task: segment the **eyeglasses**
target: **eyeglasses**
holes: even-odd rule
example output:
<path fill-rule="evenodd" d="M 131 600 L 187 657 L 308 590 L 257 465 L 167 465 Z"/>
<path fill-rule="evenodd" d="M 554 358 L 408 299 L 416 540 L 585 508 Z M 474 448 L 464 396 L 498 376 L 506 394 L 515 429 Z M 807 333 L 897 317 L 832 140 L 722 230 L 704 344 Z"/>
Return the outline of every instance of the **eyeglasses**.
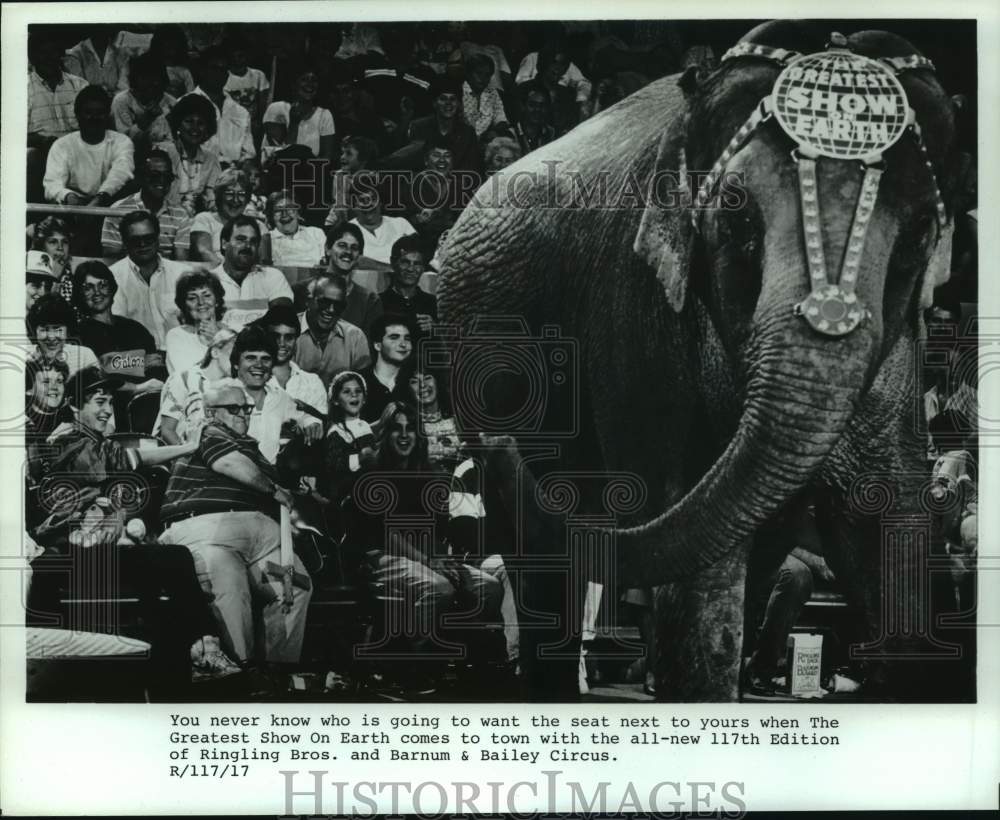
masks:
<path fill-rule="evenodd" d="M 222 197 L 227 200 L 240 201 L 249 198 L 249 192 L 241 189 L 227 189 Z"/>
<path fill-rule="evenodd" d="M 320 311 L 333 310 L 339 312 L 344 310 L 346 306 L 346 300 L 333 300 L 320 297 L 314 297 L 314 300 L 317 307 Z"/>
<path fill-rule="evenodd" d="M 255 404 L 217 404 L 215 405 L 209 405 L 210 408 L 217 409 L 224 409 L 232 415 L 241 415 L 250 416 L 255 408 Z"/>
<path fill-rule="evenodd" d="M 84 283 L 81 290 L 85 293 L 95 293 L 107 294 L 111 292 L 111 283 L 105 281 L 101 281 L 96 283 Z"/>

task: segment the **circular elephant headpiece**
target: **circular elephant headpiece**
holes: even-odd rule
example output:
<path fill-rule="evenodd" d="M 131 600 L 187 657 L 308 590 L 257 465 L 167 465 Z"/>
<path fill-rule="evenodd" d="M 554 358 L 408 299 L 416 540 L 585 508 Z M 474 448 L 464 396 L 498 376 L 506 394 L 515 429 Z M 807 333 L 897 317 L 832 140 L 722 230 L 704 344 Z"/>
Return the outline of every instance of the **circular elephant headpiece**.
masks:
<path fill-rule="evenodd" d="M 931 161 L 922 142 L 918 123 L 897 74 L 911 70 L 934 70 L 933 64 L 920 54 L 874 59 L 852 52 L 844 35 L 834 32 L 825 51 L 806 54 L 747 41 L 740 42 L 723 56 L 722 63 L 743 58 L 765 59 L 783 67 L 772 88 L 731 139 L 700 186 L 693 200 L 692 219 L 697 230 L 700 212 L 711 203 L 730 159 L 743 147 L 761 124 L 772 118 L 796 144 L 793 154 L 798 170 L 804 239 L 812 292 L 795 309 L 818 333 L 841 337 L 858 327 L 866 311 L 854 292 L 859 265 L 884 166 L 884 153 L 909 131 L 923 153 L 930 181 L 934 188 L 938 220 L 944 236 L 949 221 Z M 819 192 L 816 180 L 816 159 L 823 157 L 834 160 L 859 162 L 865 172 L 839 277 L 831 280 L 826 269 L 821 226 Z M 682 155 L 681 168 L 687 165 Z"/>

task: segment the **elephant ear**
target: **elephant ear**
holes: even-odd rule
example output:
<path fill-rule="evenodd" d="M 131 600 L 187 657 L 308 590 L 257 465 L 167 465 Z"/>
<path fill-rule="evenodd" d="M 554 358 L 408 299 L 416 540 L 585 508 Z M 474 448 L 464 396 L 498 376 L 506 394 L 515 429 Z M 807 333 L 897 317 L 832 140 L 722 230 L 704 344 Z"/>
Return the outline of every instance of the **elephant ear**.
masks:
<path fill-rule="evenodd" d="M 667 131 L 661 139 L 652 176 L 648 187 L 646 203 L 634 244 L 633 250 L 652 267 L 664 289 L 669 304 L 677 313 L 683 309 L 687 290 L 690 258 L 694 238 L 690 215 L 691 194 L 684 165 L 682 148 L 684 127 L 675 132 Z"/>
<path fill-rule="evenodd" d="M 950 277 L 954 221 L 950 220 L 942 230 L 939 239 L 928 263 L 923 279 L 920 297 L 920 309 L 928 309 L 933 305 L 934 295 L 934 290 L 948 281 Z"/>

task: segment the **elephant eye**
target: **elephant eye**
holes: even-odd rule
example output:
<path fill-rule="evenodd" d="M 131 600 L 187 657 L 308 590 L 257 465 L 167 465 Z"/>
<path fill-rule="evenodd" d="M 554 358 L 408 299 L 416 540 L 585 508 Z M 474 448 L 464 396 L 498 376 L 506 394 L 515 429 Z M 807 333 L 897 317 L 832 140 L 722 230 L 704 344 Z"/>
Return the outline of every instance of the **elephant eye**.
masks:
<path fill-rule="evenodd" d="M 758 216 L 754 208 L 748 204 L 738 211 L 722 212 L 717 222 L 718 240 L 720 248 L 725 247 L 730 253 L 737 253 L 747 258 L 755 257 L 761 245 L 761 230 Z"/>

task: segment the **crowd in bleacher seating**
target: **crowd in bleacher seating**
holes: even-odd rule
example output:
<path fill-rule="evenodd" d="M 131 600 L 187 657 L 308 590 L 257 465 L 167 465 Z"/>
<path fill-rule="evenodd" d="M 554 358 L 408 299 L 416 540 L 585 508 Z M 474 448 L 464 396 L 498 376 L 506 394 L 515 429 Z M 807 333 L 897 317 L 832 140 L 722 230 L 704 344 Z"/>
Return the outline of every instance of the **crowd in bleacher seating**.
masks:
<path fill-rule="evenodd" d="M 499 517 L 487 506 L 484 468 L 463 446 L 481 432 L 458 429 L 443 374 L 418 365 L 417 346 L 439 322 L 434 286 L 441 242 L 476 188 L 458 175 L 484 180 L 656 78 L 691 62 L 714 65 L 712 49 L 695 44 L 685 51 L 667 29 L 660 44 L 629 44 L 601 28 L 574 37 L 555 25 L 493 24 L 354 24 L 343 26 L 141 26 L 33 27 L 28 36 L 28 203 L 71 206 L 28 223 L 26 266 L 27 330 L 33 349 L 26 369 L 27 531 L 50 554 L 78 545 L 110 549 L 144 543 L 149 553 L 129 560 L 122 570 L 145 589 L 159 573 L 164 591 L 183 605 L 176 632 L 189 651 L 195 678 L 228 676 L 253 659 L 298 662 L 318 580 L 286 546 L 279 508 L 291 511 L 293 539 L 307 526 L 360 547 L 369 580 L 410 602 L 418 622 L 411 649 L 421 653 L 433 641 L 438 613 L 459 605 L 504 632 L 509 664 L 517 662 L 518 626 L 511 584 L 496 546 L 485 547 L 483 521 Z M 371 472 L 386 476 L 403 517 L 425 510 L 431 482 L 450 482 L 449 502 L 435 512 L 447 547 L 408 541 L 353 497 L 358 482 Z M 974 413 L 975 391 L 942 377 L 927 394 L 928 415 Z M 124 511 L 110 490 L 123 474 L 142 476 L 147 508 Z M 138 536 L 128 517 L 141 517 L 151 532 Z M 56 475 L 74 486 L 56 493 L 48 486 Z"/>

